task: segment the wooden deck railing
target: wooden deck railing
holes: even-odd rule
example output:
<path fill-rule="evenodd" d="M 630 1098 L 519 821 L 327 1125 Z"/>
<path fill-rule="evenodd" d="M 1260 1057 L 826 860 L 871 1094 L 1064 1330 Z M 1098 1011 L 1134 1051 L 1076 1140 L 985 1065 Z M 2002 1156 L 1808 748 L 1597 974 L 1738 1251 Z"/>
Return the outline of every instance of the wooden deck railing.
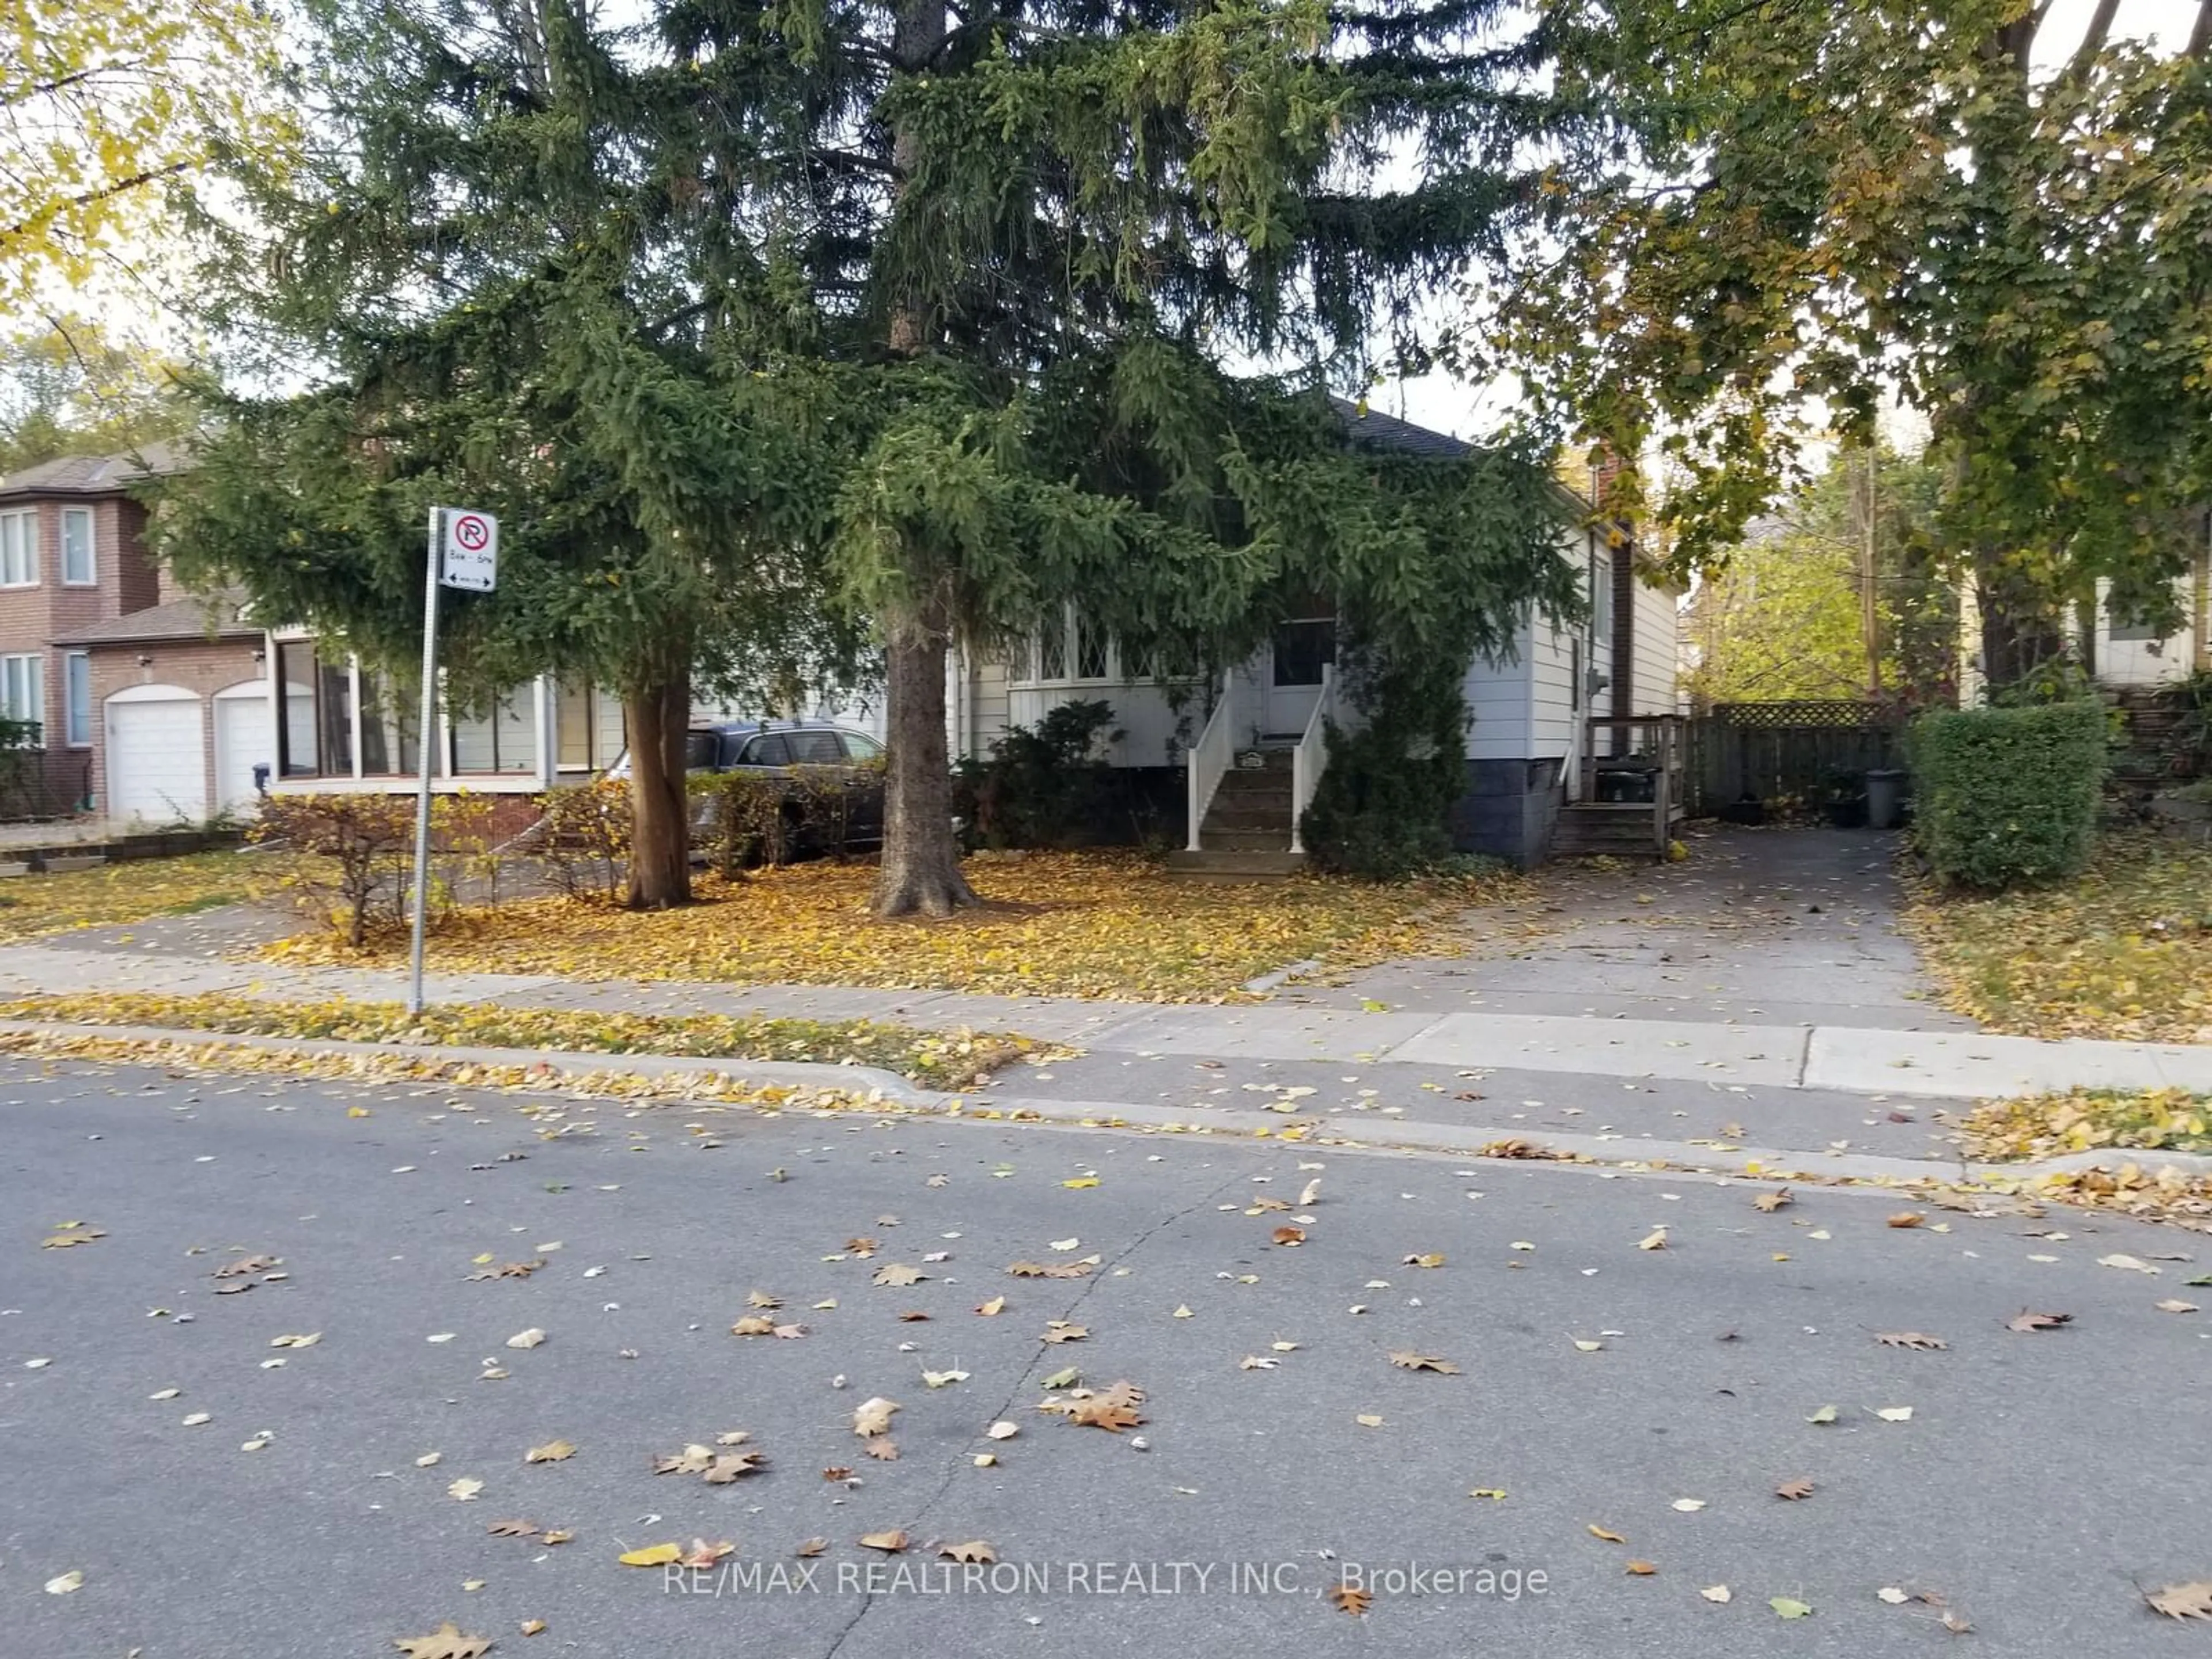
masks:
<path fill-rule="evenodd" d="M 1650 805 L 1654 855 L 1662 860 L 1668 855 L 1674 823 L 1683 816 L 1687 796 L 1686 717 L 1672 714 L 1590 717 L 1582 765 L 1581 801 L 1601 805 Z"/>

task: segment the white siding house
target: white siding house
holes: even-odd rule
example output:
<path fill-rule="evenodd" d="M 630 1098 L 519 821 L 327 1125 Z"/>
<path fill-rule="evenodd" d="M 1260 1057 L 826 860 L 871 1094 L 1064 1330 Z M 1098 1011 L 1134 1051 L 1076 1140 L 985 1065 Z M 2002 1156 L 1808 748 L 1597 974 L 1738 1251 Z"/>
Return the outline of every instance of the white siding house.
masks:
<path fill-rule="evenodd" d="M 1489 852 L 1528 866 L 1546 857 L 1559 810 L 1578 789 L 1592 716 L 1677 712 L 1677 590 L 1650 584 L 1636 567 L 1632 545 L 1611 546 L 1595 530 L 1563 530 L 1563 552 L 1584 573 L 1590 616 L 1578 628 L 1558 629 L 1532 614 L 1522 618 L 1510 661 L 1469 663 L 1462 685 L 1470 716 L 1464 744 L 1468 788 L 1454 815 L 1455 840 L 1463 850 Z M 1011 653 L 954 653 L 946 703 L 953 755 L 982 758 L 1011 726 L 1033 726 L 1052 708 L 1074 701 L 1103 700 L 1114 708 L 1113 734 L 1100 752 L 1113 766 L 1155 773 L 1155 798 L 1181 805 L 1182 772 L 1220 691 L 1189 665 L 1125 660 L 1120 646 L 1073 606 Z M 1232 744 L 1243 752 L 1295 744 L 1323 694 L 1322 665 L 1334 660 L 1334 618 L 1317 617 L 1286 621 L 1271 643 L 1231 670 Z M 1442 455 L 1465 452 L 1460 441 L 1373 413 L 1353 417 L 1346 408 L 1357 437 Z"/>

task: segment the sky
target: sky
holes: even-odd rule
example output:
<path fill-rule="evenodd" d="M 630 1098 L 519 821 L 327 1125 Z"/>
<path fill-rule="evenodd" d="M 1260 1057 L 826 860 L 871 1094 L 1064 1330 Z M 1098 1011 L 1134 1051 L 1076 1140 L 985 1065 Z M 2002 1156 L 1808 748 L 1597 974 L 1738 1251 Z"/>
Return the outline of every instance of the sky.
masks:
<path fill-rule="evenodd" d="M 1379 386 L 1368 393 L 1371 407 L 1455 435 L 1474 438 L 1498 426 L 1509 416 L 1516 389 L 1510 381 L 1471 385 L 1440 373 Z M 145 289 L 118 284 L 106 290 L 54 297 L 59 313 L 92 319 L 116 337 L 176 354 L 185 345 L 178 319 L 148 304 Z M 2172 50 L 2185 40 L 2197 11 L 2197 0 L 2122 0 L 2114 33 Z M 2095 0 L 2051 0 L 2051 20 L 2039 36 L 2038 64 L 2048 67 L 2072 52 L 2094 7 Z M 134 259 L 138 249 L 121 248 L 119 263 L 157 269 L 162 263 L 149 247 L 143 261 Z M 639 0 L 605 0 L 602 15 L 617 19 L 637 5 Z"/>

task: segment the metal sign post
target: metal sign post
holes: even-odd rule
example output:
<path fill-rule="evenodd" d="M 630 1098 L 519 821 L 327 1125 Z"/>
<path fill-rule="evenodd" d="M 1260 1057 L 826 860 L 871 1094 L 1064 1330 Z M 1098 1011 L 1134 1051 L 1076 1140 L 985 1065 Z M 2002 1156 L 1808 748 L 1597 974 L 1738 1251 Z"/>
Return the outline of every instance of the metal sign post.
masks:
<path fill-rule="evenodd" d="M 406 1006 L 410 1016 L 422 1012 L 434 767 L 438 723 L 436 641 L 441 586 L 489 592 L 495 585 L 498 526 L 496 518 L 488 513 L 431 507 L 427 541 L 422 692 L 417 735 L 419 770 L 414 853 L 410 989 Z"/>

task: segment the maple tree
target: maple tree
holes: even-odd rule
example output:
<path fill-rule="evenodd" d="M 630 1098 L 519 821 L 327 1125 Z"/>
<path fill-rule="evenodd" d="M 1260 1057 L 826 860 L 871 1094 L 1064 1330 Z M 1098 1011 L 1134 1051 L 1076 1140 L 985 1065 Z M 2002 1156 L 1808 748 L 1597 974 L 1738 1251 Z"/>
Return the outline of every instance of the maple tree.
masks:
<path fill-rule="evenodd" d="M 1696 704 L 1876 696 L 1916 704 L 1943 701 L 1955 693 L 1959 617 L 1955 589 L 1937 559 L 1932 532 L 1941 473 L 1926 454 L 1905 458 L 1883 450 L 1869 467 L 1867 448 L 1862 445 L 1840 447 L 1823 471 L 1754 522 L 1744 538 L 1719 551 L 1686 605 L 1682 629 L 1692 659 L 1683 684 Z"/>
<path fill-rule="evenodd" d="M 1772 497 L 1824 418 L 1864 435 L 1882 398 L 1893 392 L 1926 418 L 1943 484 L 1936 521 L 1942 554 L 1976 586 L 1985 675 L 1996 686 L 2026 681 L 2058 653 L 2060 617 L 2105 583 L 2114 615 L 2170 623 L 2173 579 L 2203 535 L 2195 508 L 2212 483 L 2212 378 L 2203 374 L 2205 207 L 2193 185 L 2212 158 L 2212 10 L 2201 4 L 2179 51 L 2154 52 L 2115 33 L 2116 4 L 2080 16 L 2013 0 L 1871 0 L 1814 7 L 1723 0 L 1577 0 L 1552 9 L 1562 96 L 1612 117 L 1611 134 L 1566 147 L 1546 187 L 1553 212 L 1515 276 L 1479 295 L 1480 357 L 1520 368 L 1547 418 L 1588 433 L 1631 463 L 1616 499 L 1653 509 L 1680 563 L 1709 562 Z M 1664 501 L 1645 501 L 1636 471 L 1656 448 L 1673 481 Z"/>
<path fill-rule="evenodd" d="M 275 167 L 289 161 L 297 128 L 286 97 L 275 19 L 248 0 L 20 0 L 11 9 L 10 52 L 0 60 L 0 313 L 21 317 L 38 308 L 48 287 L 86 285 L 108 264 L 126 270 L 170 206 L 169 192 L 205 170 L 221 155 L 252 152 Z"/>

